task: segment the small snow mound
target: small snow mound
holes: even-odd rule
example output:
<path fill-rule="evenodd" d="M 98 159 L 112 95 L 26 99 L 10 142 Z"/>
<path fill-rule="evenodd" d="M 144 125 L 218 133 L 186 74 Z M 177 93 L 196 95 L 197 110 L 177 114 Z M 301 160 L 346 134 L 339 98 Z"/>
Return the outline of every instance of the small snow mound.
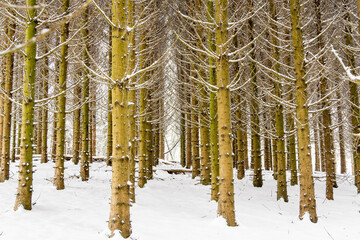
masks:
<path fill-rule="evenodd" d="M 106 239 L 111 239 L 118 240 L 125 239 L 121 236 L 121 232 L 118 230 L 114 231 L 113 235 L 109 229 L 105 229 L 104 231 L 100 232 L 99 233 L 99 237 L 100 235 L 101 239 L 105 240 Z"/>
<path fill-rule="evenodd" d="M 111 231 L 107 228 L 101 232 L 99 232 L 99 237 L 100 235 L 101 239 L 109 239 L 110 235 L 111 235 Z"/>
<path fill-rule="evenodd" d="M 315 224 L 311 221 L 311 217 L 309 213 L 307 212 L 301 217 L 303 218 L 296 217 L 298 218 L 295 218 L 294 222 L 296 222 L 300 224 L 307 224 L 305 225 L 312 224 L 310 225 Z"/>
<path fill-rule="evenodd" d="M 212 223 L 213 225 L 222 226 L 227 226 L 227 223 L 225 219 L 221 216 L 217 216 L 217 217 L 213 219 Z"/>

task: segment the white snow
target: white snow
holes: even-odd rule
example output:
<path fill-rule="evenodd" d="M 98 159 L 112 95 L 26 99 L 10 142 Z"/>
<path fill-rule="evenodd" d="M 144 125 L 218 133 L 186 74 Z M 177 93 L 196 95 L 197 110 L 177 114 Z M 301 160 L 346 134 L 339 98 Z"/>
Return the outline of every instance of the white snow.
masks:
<path fill-rule="evenodd" d="M 317 224 L 311 223 L 306 215 L 303 221 L 298 219 L 298 208 L 299 186 L 288 186 L 289 202 L 276 201 L 276 181 L 273 180 L 270 172 L 264 171 L 264 184 L 262 188 L 253 188 L 249 170 L 246 178 L 242 180 L 235 180 L 235 204 L 238 227 L 227 227 L 225 221 L 221 217 L 217 217 L 217 203 L 210 200 L 210 187 L 201 185 L 198 178 L 193 180 L 190 173 L 176 175 L 172 175 L 160 169 L 181 168 L 177 165 L 171 166 L 168 162 L 155 168 L 154 178 L 142 189 L 136 188 L 136 202 L 131 209 L 132 228 L 133 232 L 131 239 L 146 240 L 190 240 L 275 239 L 279 240 L 314 239 L 318 240 L 335 239 L 360 239 L 360 197 L 356 193 L 352 177 L 340 175 L 338 180 L 339 188 L 334 190 L 335 201 L 329 201 L 325 199 L 325 175 L 317 173 L 315 178 L 317 209 L 319 220 Z M 107 239 L 108 234 L 107 223 L 109 216 L 109 204 L 111 168 L 102 162 L 94 162 L 91 166 L 89 182 L 82 182 L 79 178 L 79 166 L 75 166 L 72 162 L 66 162 L 65 181 L 66 189 L 59 191 L 54 188 L 51 181 L 53 174 L 53 163 L 43 164 L 36 162 L 37 170 L 35 174 L 33 200 L 34 204 L 32 212 L 23 209 L 13 212 L 17 183 L 17 178 L 15 164 L 11 164 L 11 181 L 0 183 L 0 240 L 16 240 L 20 239 L 37 240 L 55 240 L 59 239 L 80 240 L 96 240 Z M 118 232 L 113 239 L 122 239 Z"/>

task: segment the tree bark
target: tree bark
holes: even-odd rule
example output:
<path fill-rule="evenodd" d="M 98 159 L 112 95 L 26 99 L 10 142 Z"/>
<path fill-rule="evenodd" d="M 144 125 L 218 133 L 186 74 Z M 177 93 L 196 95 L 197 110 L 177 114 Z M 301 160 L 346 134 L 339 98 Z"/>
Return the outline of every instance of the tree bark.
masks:
<path fill-rule="evenodd" d="M 25 70 L 23 85 L 22 121 L 20 154 L 19 173 L 19 177 L 18 186 L 15 205 L 14 209 L 17 210 L 21 205 L 26 210 L 32 210 L 32 194 L 33 188 L 32 184 L 33 180 L 33 165 L 32 158 L 33 132 L 35 93 L 35 85 L 36 73 L 35 69 L 36 65 L 36 42 L 34 42 L 25 47 Z M 35 7 L 36 5 L 36 0 L 26 0 L 26 6 L 30 8 L 27 10 L 26 19 L 25 42 L 27 42 L 36 36 L 37 19 L 36 21 L 37 12 Z"/>
<path fill-rule="evenodd" d="M 146 114 L 148 91 L 144 86 L 139 92 L 139 122 L 139 179 L 138 184 L 141 189 L 147 182 L 147 171 L 148 171 L 147 167 L 149 158 L 147 148 L 147 131 L 149 131 L 149 125 L 148 120 Z M 141 39 L 142 43 L 140 47 L 140 52 L 142 53 L 139 58 L 140 69 L 144 69 L 147 65 L 145 52 L 147 48 L 146 32 L 146 28 L 144 26 L 141 30 Z M 148 73 L 146 71 L 140 78 L 140 84 L 146 83 L 148 77 Z M 143 10 L 145 6 L 142 6 Z"/>
<path fill-rule="evenodd" d="M 129 133 L 128 128 L 129 124 L 128 117 L 129 112 L 128 107 L 128 80 L 125 78 L 128 65 L 128 33 L 127 29 L 128 11 L 128 6 L 127 1 L 119 0 L 112 0 L 112 22 L 116 27 L 113 26 L 112 31 L 113 52 L 112 55 L 112 78 L 115 83 L 112 87 L 113 126 L 113 153 L 112 172 L 111 195 L 110 213 L 109 222 L 109 229 L 113 232 L 120 229 L 122 237 L 127 238 L 131 235 L 130 210 L 130 194 L 128 182 L 129 178 L 129 158 L 128 154 L 129 144 Z"/>
<path fill-rule="evenodd" d="M 309 116 L 307 103 L 308 99 L 306 90 L 307 86 L 305 76 L 304 42 L 303 39 L 301 25 L 301 9 L 300 2 L 296 0 L 290 0 L 291 28 L 293 51 L 295 74 L 296 115 L 297 119 L 297 131 L 298 139 L 300 182 L 300 209 L 299 218 L 302 219 L 305 213 L 308 212 L 310 216 L 310 220 L 315 223 L 318 220 L 316 212 L 316 207 L 314 187 L 312 172 L 312 166 L 310 146 Z"/>
<path fill-rule="evenodd" d="M 217 90 L 218 122 L 219 144 L 219 175 L 220 181 L 219 190 L 218 213 L 225 218 L 229 226 L 236 226 L 234 202 L 233 168 L 232 150 L 231 141 L 231 136 L 230 97 L 230 89 L 227 87 L 230 81 L 229 74 L 229 61 L 227 53 L 228 31 L 228 0 L 215 0 L 215 11 L 216 33 L 216 53 L 218 57 L 216 60 Z"/>
<path fill-rule="evenodd" d="M 219 160 L 218 137 L 218 127 L 217 106 L 216 93 L 210 91 L 209 95 L 210 99 L 209 107 L 210 121 L 210 146 L 211 168 L 211 200 L 218 201 L 219 191 L 219 182 L 218 178 L 219 174 Z M 209 83 L 213 85 L 217 85 L 216 76 L 216 61 L 213 57 L 209 57 Z M 208 43 L 208 47 L 211 52 L 216 53 L 215 34 L 210 28 L 207 33 Z M 207 19 L 210 23 L 215 17 L 214 2 L 210 0 L 207 0 Z"/>
<path fill-rule="evenodd" d="M 251 102 L 251 118 L 252 118 L 251 122 L 252 128 L 251 126 L 252 132 L 252 152 L 254 164 L 254 172 L 253 183 L 254 187 L 262 187 L 263 183 L 262 176 L 261 151 L 260 130 L 259 108 L 258 99 L 254 99 L 258 97 L 257 75 L 257 71 L 256 64 L 252 60 L 250 60 L 249 67 L 251 82 L 252 89 L 251 91 L 253 95 Z M 254 32 L 253 19 L 249 18 L 247 23 L 248 25 L 248 31 L 250 44 L 251 51 L 250 56 L 252 59 L 256 59 L 255 52 L 255 45 L 253 41 L 254 39 Z M 248 0 L 248 11 L 252 13 L 252 0 Z"/>
<path fill-rule="evenodd" d="M 42 137 L 42 142 L 41 147 L 42 145 L 41 152 L 41 163 L 47 163 L 48 161 L 48 152 L 47 154 L 48 148 L 48 111 L 47 106 L 46 106 L 42 108 L 42 133 L 41 131 Z M 45 81 L 43 83 L 43 96 L 44 98 L 48 98 L 48 81 L 47 81 L 49 74 L 48 68 L 49 66 L 49 60 L 47 56 L 45 59 L 45 65 L 43 74 L 44 76 Z M 46 47 L 47 51 L 49 51 L 48 47 L 47 49 Z"/>
<path fill-rule="evenodd" d="M 135 175 L 136 153 L 136 144 L 137 146 L 136 134 L 136 90 L 130 90 L 129 93 L 129 135 L 131 144 L 130 151 L 130 164 L 129 169 L 130 167 L 129 179 L 131 183 L 130 188 L 130 196 L 132 203 L 135 203 Z M 136 66 L 135 57 L 135 29 L 132 30 L 129 35 L 129 49 L 130 47 L 129 54 L 129 71 L 133 72 Z M 135 25 L 135 0 L 128 0 L 129 8 L 129 13 L 128 17 L 129 27 L 133 28 Z M 135 83 L 136 79 L 132 77 L 130 84 L 132 85 Z"/>
<path fill-rule="evenodd" d="M 10 99 L 12 96 L 13 74 L 14 62 L 14 53 L 11 53 L 5 56 L 6 60 L 5 90 L 5 93 L 3 103 L 4 111 L 2 131 L 2 145 L 0 173 L 0 182 L 4 182 L 4 181 L 9 179 L 10 163 L 10 144 L 11 122 L 11 115 L 12 103 Z M 13 40 L 16 26 L 14 22 L 12 22 L 7 26 L 7 30 L 8 46 L 10 46 Z"/>
<path fill-rule="evenodd" d="M 88 69 L 85 67 L 83 69 L 83 79 L 82 100 L 83 104 L 82 111 L 82 132 L 81 163 L 80 174 L 82 181 L 87 181 L 89 177 L 89 163 L 90 151 L 89 147 L 91 139 L 89 135 L 90 129 L 90 105 L 89 101 L 90 93 L 90 87 L 89 74 Z M 82 31 L 82 36 L 84 43 L 83 57 L 83 61 L 84 65 L 89 67 L 89 58 L 87 50 L 88 48 L 88 37 L 89 33 L 87 27 L 85 26 Z M 89 12 L 88 6 L 83 13 L 83 21 L 85 25 L 88 22 Z"/>
<path fill-rule="evenodd" d="M 56 161 L 54 181 L 54 185 L 56 186 L 57 190 L 61 190 L 65 188 L 64 183 L 64 163 L 65 141 L 65 122 L 66 112 L 65 114 L 66 106 L 66 96 L 65 92 L 66 90 L 66 86 L 68 63 L 67 57 L 68 55 L 68 45 L 66 42 L 68 38 L 69 30 L 69 22 L 63 24 L 61 31 L 61 44 L 63 44 L 61 48 L 59 70 L 59 91 L 60 93 L 57 99 L 58 108 L 57 119 L 57 136 Z M 68 14 L 70 0 L 63 0 L 62 9 L 64 15 Z"/>
<path fill-rule="evenodd" d="M 81 108 L 74 110 L 73 117 L 73 163 L 77 165 L 79 163 L 80 155 L 80 150 L 81 134 L 80 125 L 81 121 L 80 115 L 81 117 Z M 78 86 L 75 88 L 75 92 L 74 95 L 76 99 L 75 98 L 75 103 L 76 105 L 80 105 L 81 93 L 81 88 L 82 87 Z"/>

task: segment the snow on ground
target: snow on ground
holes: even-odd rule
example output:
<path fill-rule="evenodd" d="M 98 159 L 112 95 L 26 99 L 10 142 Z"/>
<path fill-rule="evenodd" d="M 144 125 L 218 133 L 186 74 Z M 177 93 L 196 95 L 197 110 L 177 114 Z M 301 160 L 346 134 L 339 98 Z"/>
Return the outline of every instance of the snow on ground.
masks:
<path fill-rule="evenodd" d="M 276 201 L 276 183 L 272 178 L 270 172 L 264 172 L 265 181 L 262 188 L 252 188 L 251 173 L 247 171 L 247 177 L 242 180 L 235 180 L 235 204 L 238 227 L 227 227 L 225 221 L 216 215 L 217 203 L 209 201 L 210 195 L 209 186 L 203 186 L 198 183 L 199 179 L 192 180 L 190 174 L 172 175 L 160 169 L 166 169 L 180 167 L 161 164 L 157 169 L 152 180 L 142 189 L 136 188 L 136 202 L 131 210 L 133 233 L 131 239 L 146 240 L 190 240 L 275 239 L 280 240 L 313 239 L 322 240 L 331 239 L 342 240 L 346 239 L 353 240 L 360 239 L 360 196 L 357 196 L 355 188 L 352 184 L 353 178 L 342 175 L 338 179 L 339 188 L 335 190 L 335 201 L 329 201 L 325 199 L 325 176 L 317 173 L 316 184 L 317 205 L 319 220 L 317 224 L 311 223 L 307 218 L 302 221 L 298 220 L 298 205 L 299 193 L 298 186 L 288 187 L 289 203 L 281 201 Z M 57 191 L 53 186 L 51 180 L 53 173 L 53 163 L 43 164 L 35 161 L 37 171 L 35 175 L 33 200 L 34 204 L 32 211 L 21 210 L 13 212 L 17 183 L 17 176 L 12 173 L 10 181 L 0 184 L 0 240 L 16 240 L 20 239 L 35 240 L 97 240 L 106 239 L 109 204 L 111 169 L 101 162 L 93 163 L 91 167 L 91 179 L 87 182 L 82 182 L 79 178 L 79 166 L 75 166 L 70 162 L 66 162 L 65 180 L 66 190 Z M 15 164 L 11 164 L 11 170 L 15 173 Z"/>

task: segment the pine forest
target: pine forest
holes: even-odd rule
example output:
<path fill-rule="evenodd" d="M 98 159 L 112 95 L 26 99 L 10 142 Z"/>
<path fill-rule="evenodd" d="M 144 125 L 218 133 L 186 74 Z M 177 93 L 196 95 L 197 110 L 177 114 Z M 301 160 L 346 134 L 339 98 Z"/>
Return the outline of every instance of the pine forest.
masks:
<path fill-rule="evenodd" d="M 242 239 L 293 240 L 360 239 L 360 52 L 360 0 L 46 0 L 0 0 L 0 240 L 50 240 L 61 239 L 78 240 L 121 239 L 144 240 L 229 240 Z"/>

